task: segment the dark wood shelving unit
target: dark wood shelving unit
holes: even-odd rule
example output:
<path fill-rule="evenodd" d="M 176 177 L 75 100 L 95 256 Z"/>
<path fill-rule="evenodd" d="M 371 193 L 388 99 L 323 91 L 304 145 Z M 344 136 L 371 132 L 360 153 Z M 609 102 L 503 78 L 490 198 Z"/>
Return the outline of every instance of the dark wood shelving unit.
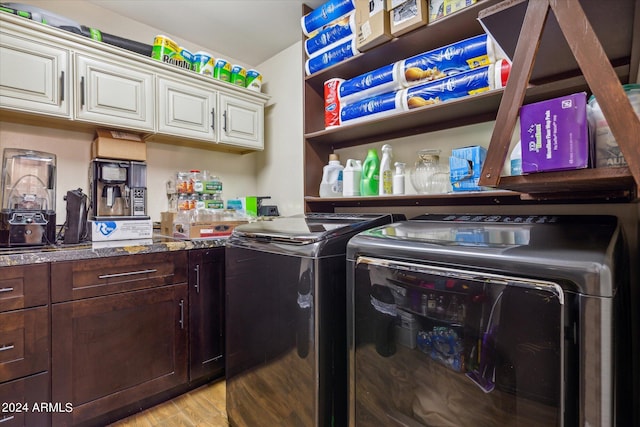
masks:
<path fill-rule="evenodd" d="M 621 84 L 637 77 L 640 54 L 639 28 L 640 20 L 640 7 L 637 0 L 610 2 L 605 3 L 595 0 L 540 0 L 533 2 L 522 0 L 508 0 L 480 11 L 479 18 L 487 30 L 513 59 L 512 72 L 497 113 L 495 126 L 479 185 L 537 194 L 553 193 L 555 197 L 573 198 L 577 194 L 593 193 L 594 198 L 613 197 L 617 194 L 626 193 L 633 199 L 637 199 L 637 188 L 640 184 L 640 122 L 622 88 Z M 549 173 L 539 173 L 518 177 L 501 177 L 500 172 L 508 153 L 512 133 L 516 125 L 520 106 L 526 103 L 527 89 L 531 80 L 551 79 L 557 74 L 581 71 L 590 91 L 595 95 L 628 164 L 627 168 L 601 168 Z M 622 78 L 614 67 L 616 61 L 627 61 L 630 67 L 626 78 Z M 520 36 L 514 39 L 516 32 Z"/>
<path fill-rule="evenodd" d="M 640 8 L 638 0 L 620 0 L 612 3 L 595 0 L 535 0 L 536 7 L 550 9 L 549 3 L 579 3 L 584 7 L 585 15 L 594 20 L 592 38 L 586 37 L 590 47 L 596 37 L 600 38 L 605 61 L 606 74 L 610 85 L 614 79 L 620 93 L 615 94 L 617 101 L 611 102 L 601 88 L 592 88 L 593 75 L 583 70 L 571 53 L 575 50 L 574 41 L 569 45 L 552 13 L 544 14 L 543 22 L 525 23 L 525 14 L 530 2 L 526 0 L 480 0 L 476 4 L 312 75 L 304 77 L 304 152 L 305 174 L 304 192 L 306 208 L 312 211 L 331 210 L 341 207 L 411 206 L 476 204 L 481 205 L 531 203 L 637 201 L 638 178 L 635 170 L 640 162 L 640 144 L 637 138 L 621 145 L 630 167 L 580 170 L 509 177 L 499 177 L 520 105 L 583 91 L 596 95 L 603 109 L 608 108 L 613 116 L 630 106 L 620 86 L 634 80 L 638 73 L 638 59 L 640 55 Z M 506 89 L 499 89 L 370 121 L 324 130 L 323 83 L 333 77 L 350 78 L 401 59 L 483 33 L 483 24 L 514 61 Z M 497 122 L 488 152 L 487 162 L 492 169 L 483 169 L 485 182 L 480 184 L 500 191 L 424 196 L 419 195 L 323 199 L 316 197 L 328 155 L 336 149 L 355 146 L 493 120 Z M 515 51 L 517 44 L 526 49 L 530 60 L 523 64 Z M 303 13 L 310 11 L 305 5 Z"/>

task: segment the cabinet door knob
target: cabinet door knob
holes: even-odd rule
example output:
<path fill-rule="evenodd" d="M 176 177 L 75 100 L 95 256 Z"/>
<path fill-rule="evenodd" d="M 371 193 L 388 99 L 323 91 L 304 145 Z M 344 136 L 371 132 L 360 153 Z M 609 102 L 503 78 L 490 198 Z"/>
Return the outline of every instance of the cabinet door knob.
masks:
<path fill-rule="evenodd" d="M 0 288 L 0 293 L 6 293 L 11 292 L 15 289 L 12 287 L 7 287 L 5 288 Z"/>
<path fill-rule="evenodd" d="M 211 127 L 214 132 L 215 132 L 215 108 L 212 108 L 211 113 Z"/>

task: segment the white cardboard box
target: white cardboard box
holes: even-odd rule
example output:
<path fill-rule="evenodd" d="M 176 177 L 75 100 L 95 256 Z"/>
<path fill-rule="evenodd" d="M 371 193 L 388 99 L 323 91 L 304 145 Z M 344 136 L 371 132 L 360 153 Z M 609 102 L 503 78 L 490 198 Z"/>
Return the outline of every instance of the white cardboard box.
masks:
<path fill-rule="evenodd" d="M 120 219 L 98 220 L 90 220 L 91 234 L 91 241 L 108 241 L 119 240 L 142 239 L 152 238 L 153 232 L 153 224 L 150 218 L 146 217 L 139 219 Z"/>

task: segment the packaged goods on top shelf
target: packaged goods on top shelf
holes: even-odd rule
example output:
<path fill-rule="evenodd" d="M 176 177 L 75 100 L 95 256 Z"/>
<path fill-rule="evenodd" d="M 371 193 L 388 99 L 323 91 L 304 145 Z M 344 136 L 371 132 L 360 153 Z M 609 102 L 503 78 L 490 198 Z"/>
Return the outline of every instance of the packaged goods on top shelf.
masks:
<path fill-rule="evenodd" d="M 476 3 L 477 0 L 429 0 L 429 22 L 435 21 Z"/>
<path fill-rule="evenodd" d="M 334 21 L 354 11 L 355 9 L 355 0 L 328 0 L 320 6 L 302 17 L 301 20 L 301 26 L 305 36 L 312 37 L 314 32 L 330 24 Z"/>
<path fill-rule="evenodd" d="M 504 87 L 510 71 L 510 63 L 506 60 L 498 58 L 494 51 L 492 40 L 484 33 L 452 44 L 413 56 L 345 80 L 337 78 L 329 79 L 325 84 L 325 124 L 327 128 L 347 123 L 352 123 L 398 113 L 421 106 L 435 104 L 451 99 L 458 98 Z"/>
<path fill-rule="evenodd" d="M 303 32 L 308 38 L 304 41 L 305 51 L 308 57 L 305 63 L 305 71 L 308 76 L 360 53 L 357 47 L 356 33 L 354 12 L 357 0 L 329 0 L 321 6 L 305 15 L 300 19 Z"/>
<path fill-rule="evenodd" d="M 173 65 L 188 71 L 191 71 L 223 81 L 231 83 L 241 87 L 260 92 L 262 84 L 262 76 L 260 72 L 256 70 L 246 70 L 243 66 L 232 64 L 224 58 L 214 58 L 212 54 L 204 51 L 200 51 L 193 53 L 187 49 L 178 45 L 175 41 L 164 35 L 158 35 L 154 38 L 154 42 L 150 57 L 155 60 Z"/>

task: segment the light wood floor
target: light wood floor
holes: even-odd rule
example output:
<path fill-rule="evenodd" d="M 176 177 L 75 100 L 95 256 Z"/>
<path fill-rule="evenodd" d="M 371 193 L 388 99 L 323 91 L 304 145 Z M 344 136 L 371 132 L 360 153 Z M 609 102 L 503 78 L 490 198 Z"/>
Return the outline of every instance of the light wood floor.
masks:
<path fill-rule="evenodd" d="M 229 427 L 226 412 L 226 386 L 225 381 L 221 380 L 198 388 L 132 416 L 110 425 L 111 427 Z"/>

